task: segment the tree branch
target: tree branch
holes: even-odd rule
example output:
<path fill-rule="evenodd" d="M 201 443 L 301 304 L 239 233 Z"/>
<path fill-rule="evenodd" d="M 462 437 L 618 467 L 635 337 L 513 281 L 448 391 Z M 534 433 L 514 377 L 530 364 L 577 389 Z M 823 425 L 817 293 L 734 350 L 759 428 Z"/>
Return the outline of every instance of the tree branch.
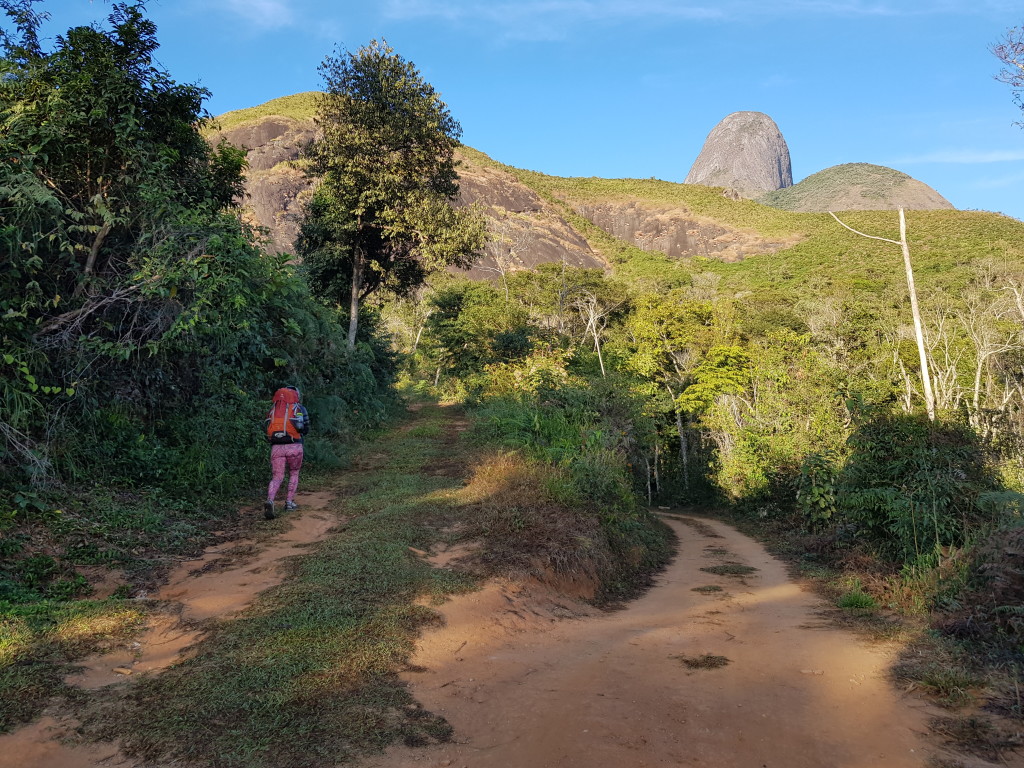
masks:
<path fill-rule="evenodd" d="M 833 211 L 828 211 L 829 215 L 833 217 L 839 224 L 848 230 L 856 234 L 866 238 L 878 240 L 898 245 L 902 245 L 901 241 L 891 239 L 882 237 L 869 235 L 852 228 L 839 219 Z"/>

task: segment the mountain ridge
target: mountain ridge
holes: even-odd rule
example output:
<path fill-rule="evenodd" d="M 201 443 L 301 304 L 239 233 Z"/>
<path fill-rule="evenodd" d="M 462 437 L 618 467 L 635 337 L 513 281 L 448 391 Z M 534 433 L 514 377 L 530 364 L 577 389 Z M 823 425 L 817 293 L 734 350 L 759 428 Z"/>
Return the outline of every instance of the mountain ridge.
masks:
<path fill-rule="evenodd" d="M 561 178 L 505 165 L 465 145 L 458 150 L 462 192 L 458 205 L 477 204 L 487 216 L 492 238 L 485 254 L 467 276 L 479 279 L 492 278 L 499 272 L 530 268 L 547 261 L 607 270 L 621 268 L 625 254 L 649 253 L 651 258 L 678 262 L 700 257 L 727 263 L 794 251 L 827 253 L 817 245 L 801 246 L 805 241 L 831 237 L 830 224 L 819 219 L 819 214 L 786 209 L 787 201 L 742 199 L 722 188 L 647 179 Z M 302 146 L 315 136 L 314 92 L 280 98 L 254 108 L 227 113 L 208 134 L 211 141 L 224 139 L 249 151 L 250 172 L 246 184 L 245 214 L 254 223 L 267 229 L 273 248 L 290 253 L 310 184 L 303 171 Z M 868 167 L 875 176 L 927 187 L 901 172 L 867 164 L 846 164 L 852 168 Z M 934 207 L 935 213 L 966 220 L 966 212 L 956 212 L 937 192 L 933 194 L 946 205 Z M 780 196 L 801 194 L 815 185 L 801 183 L 771 194 Z M 869 218 L 888 228 L 888 215 L 873 215 Z M 885 212 L 884 198 L 874 197 L 880 204 L 872 210 Z M 972 221 L 967 230 L 989 225 Z M 928 225 L 946 229 L 942 219 Z M 844 210 L 830 201 L 827 209 Z"/>

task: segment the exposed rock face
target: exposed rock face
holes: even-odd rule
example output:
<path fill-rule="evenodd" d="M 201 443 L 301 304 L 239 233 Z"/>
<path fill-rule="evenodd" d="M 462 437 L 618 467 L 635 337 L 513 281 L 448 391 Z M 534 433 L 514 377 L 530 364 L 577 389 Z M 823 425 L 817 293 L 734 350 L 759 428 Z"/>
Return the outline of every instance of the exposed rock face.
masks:
<path fill-rule="evenodd" d="M 708 136 L 684 183 L 731 188 L 743 196 L 751 198 L 792 185 L 791 161 L 788 147 L 778 127 L 770 117 L 760 112 L 743 111 L 730 114 L 717 125 Z"/>
<path fill-rule="evenodd" d="M 293 163 L 299 158 L 303 149 L 315 136 L 315 126 L 311 120 L 305 121 L 283 116 L 270 116 L 252 123 L 214 134 L 210 139 L 214 145 L 224 138 L 234 146 L 246 149 L 249 166 L 244 191 L 243 207 L 252 222 L 269 230 L 271 251 L 292 253 L 298 232 L 303 203 L 310 186 L 305 176 Z"/>
<path fill-rule="evenodd" d="M 460 154 L 463 163 L 460 169 L 460 204 L 479 204 L 487 218 L 491 239 L 482 258 L 468 273 L 473 278 L 492 278 L 500 272 L 531 268 L 543 263 L 563 262 L 571 266 L 590 268 L 607 268 L 606 262 L 592 250 L 586 240 L 556 211 L 531 190 L 502 169 L 474 161 L 468 152 Z"/>
<path fill-rule="evenodd" d="M 891 168 L 865 163 L 849 163 L 831 167 L 813 174 L 790 188 L 769 193 L 758 198 L 758 202 L 786 210 L 804 212 L 816 212 L 854 210 L 892 210 L 901 207 L 912 210 L 954 209 L 953 205 L 931 187 L 906 174 Z"/>
<path fill-rule="evenodd" d="M 603 202 L 594 204 L 578 204 L 574 207 L 582 215 L 607 232 L 646 251 L 660 251 L 672 258 L 704 256 L 729 262 L 738 261 L 751 254 L 772 253 L 793 243 L 770 241 L 754 233 L 730 229 L 715 223 L 699 220 L 684 208 L 661 207 L 635 202 Z"/>
<path fill-rule="evenodd" d="M 467 274 L 479 278 L 492 278 L 499 272 L 533 267 L 541 263 L 562 261 L 573 266 L 603 268 L 607 266 L 582 237 L 550 206 L 507 172 L 474 159 L 473 152 L 461 153 L 460 205 L 479 204 L 488 218 L 489 228 L 494 236 L 483 257 Z M 271 250 L 292 253 L 300 225 L 303 205 L 310 192 L 310 182 L 296 164 L 304 148 L 317 135 L 313 121 L 272 115 L 213 135 L 210 140 L 215 144 L 223 138 L 235 146 L 246 149 L 249 166 L 242 205 L 251 222 L 269 230 Z"/>

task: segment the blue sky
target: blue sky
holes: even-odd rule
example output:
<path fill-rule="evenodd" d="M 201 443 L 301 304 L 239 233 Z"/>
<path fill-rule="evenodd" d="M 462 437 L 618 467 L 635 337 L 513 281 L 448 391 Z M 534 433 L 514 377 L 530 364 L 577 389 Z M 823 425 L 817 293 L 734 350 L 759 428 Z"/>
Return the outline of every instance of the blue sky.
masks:
<path fill-rule="evenodd" d="M 149 0 L 148 15 L 158 24 L 159 62 L 179 81 L 200 83 L 214 93 L 207 108 L 216 114 L 322 86 L 316 66 L 337 47 L 355 49 L 374 38 L 384 38 L 439 90 L 463 128 L 463 142 L 505 163 L 561 176 L 652 177 L 681 182 L 713 126 L 731 111 L 763 111 L 777 122 L 790 148 L 795 181 L 840 162 L 866 162 L 895 167 L 931 185 L 959 208 L 993 210 L 1024 219 L 1024 129 L 1014 123 L 1024 119 L 1007 86 L 993 79 L 1001 65 L 989 50 L 1011 27 L 1024 25 L 1023 0 L 444 0 Z M 38 6 L 52 17 L 45 31 L 54 35 L 75 24 L 103 21 L 110 8 L 104 0 L 46 0 Z"/>

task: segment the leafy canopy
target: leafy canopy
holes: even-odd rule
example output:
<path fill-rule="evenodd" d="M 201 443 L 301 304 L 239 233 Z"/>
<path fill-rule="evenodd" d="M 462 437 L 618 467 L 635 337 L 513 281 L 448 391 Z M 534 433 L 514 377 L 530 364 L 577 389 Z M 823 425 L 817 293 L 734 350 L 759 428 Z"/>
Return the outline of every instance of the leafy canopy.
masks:
<path fill-rule="evenodd" d="M 312 287 L 324 298 L 335 300 L 349 292 L 357 302 L 381 288 L 402 296 L 422 284 L 430 270 L 452 266 L 466 267 L 472 263 L 484 241 L 484 224 L 474 211 L 452 207 L 459 191 L 454 154 L 462 130 L 439 95 L 414 67 L 384 42 L 374 41 L 358 50 L 328 57 L 320 68 L 327 89 L 317 102 L 317 121 L 323 136 L 310 149 L 310 172 L 320 181 L 308 205 L 296 249 L 304 260 Z"/>

